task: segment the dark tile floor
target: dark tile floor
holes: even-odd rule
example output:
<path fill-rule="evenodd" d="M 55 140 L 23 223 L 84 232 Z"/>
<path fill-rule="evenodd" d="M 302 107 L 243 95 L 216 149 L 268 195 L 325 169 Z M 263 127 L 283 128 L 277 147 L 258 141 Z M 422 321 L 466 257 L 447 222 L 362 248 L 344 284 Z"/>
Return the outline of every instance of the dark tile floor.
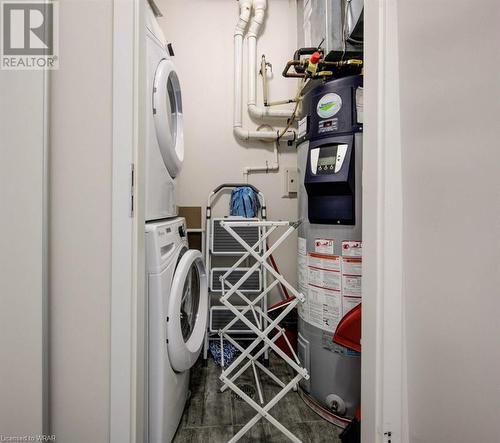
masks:
<path fill-rule="evenodd" d="M 248 405 L 228 389 L 222 394 L 219 390 L 221 383 L 219 379 L 221 369 L 210 359 L 207 367 L 203 367 L 201 359 L 191 371 L 191 398 L 186 406 L 180 426 L 174 439 L 174 443 L 225 443 L 257 413 Z M 309 409 L 296 392 L 290 392 L 271 409 L 270 413 L 305 443 L 340 443 L 338 428 L 325 421 Z M 272 443 L 289 443 L 288 438 L 266 420 L 261 420 L 239 441 L 243 443 L 255 442 Z M 284 381 L 289 380 L 292 374 L 291 370 L 284 361 L 271 355 L 270 364 L 273 372 Z M 261 373 L 260 379 L 263 386 L 265 401 L 269 401 L 280 388 L 267 376 Z M 252 373 L 248 371 L 238 379 L 237 385 L 255 385 Z M 255 393 L 255 399 L 259 396 Z"/>

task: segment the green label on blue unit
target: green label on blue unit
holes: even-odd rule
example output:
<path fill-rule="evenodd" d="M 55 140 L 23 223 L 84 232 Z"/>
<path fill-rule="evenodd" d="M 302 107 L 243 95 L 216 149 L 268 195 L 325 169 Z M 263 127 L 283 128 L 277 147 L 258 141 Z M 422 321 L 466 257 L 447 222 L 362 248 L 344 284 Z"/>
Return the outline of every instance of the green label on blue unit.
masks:
<path fill-rule="evenodd" d="M 329 118 L 333 116 L 339 112 L 342 106 L 342 98 L 338 94 L 334 93 L 330 93 L 323 96 L 319 101 L 317 105 L 317 114 L 322 118 Z"/>

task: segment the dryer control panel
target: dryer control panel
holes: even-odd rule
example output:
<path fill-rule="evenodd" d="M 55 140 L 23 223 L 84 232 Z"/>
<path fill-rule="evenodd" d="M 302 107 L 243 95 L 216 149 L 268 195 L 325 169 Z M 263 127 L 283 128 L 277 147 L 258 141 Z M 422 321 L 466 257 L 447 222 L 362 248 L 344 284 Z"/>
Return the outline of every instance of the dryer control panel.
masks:
<path fill-rule="evenodd" d="M 181 245 L 187 246 L 187 242 L 186 238 L 181 236 L 181 231 L 185 232 L 186 228 L 186 224 L 185 219 L 180 217 L 170 220 L 157 222 L 147 223 L 145 231 L 146 237 L 146 264 L 148 272 L 160 272 L 169 260 L 173 252 Z"/>

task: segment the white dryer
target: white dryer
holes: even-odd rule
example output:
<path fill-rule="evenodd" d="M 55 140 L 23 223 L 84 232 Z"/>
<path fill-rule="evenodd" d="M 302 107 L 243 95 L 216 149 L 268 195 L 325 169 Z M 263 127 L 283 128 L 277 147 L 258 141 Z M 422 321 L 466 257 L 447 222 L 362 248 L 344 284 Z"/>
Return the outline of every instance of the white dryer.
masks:
<path fill-rule="evenodd" d="M 184 218 L 176 218 L 161 222 L 146 224 L 147 306 L 147 374 L 146 443 L 170 443 L 179 424 L 188 395 L 189 375 L 190 369 L 197 360 L 203 345 L 208 313 L 208 279 L 202 255 L 198 250 L 189 250 L 187 244 Z"/>
<path fill-rule="evenodd" d="M 175 179 L 180 171 L 184 156 L 184 144 L 183 121 L 181 92 L 179 80 L 167 46 L 165 37 L 149 4 L 146 5 L 146 51 L 147 73 L 147 90 L 146 148 L 145 152 L 146 164 L 145 178 L 146 186 L 146 221 L 153 221 L 177 216 L 177 209 L 175 197 Z"/>

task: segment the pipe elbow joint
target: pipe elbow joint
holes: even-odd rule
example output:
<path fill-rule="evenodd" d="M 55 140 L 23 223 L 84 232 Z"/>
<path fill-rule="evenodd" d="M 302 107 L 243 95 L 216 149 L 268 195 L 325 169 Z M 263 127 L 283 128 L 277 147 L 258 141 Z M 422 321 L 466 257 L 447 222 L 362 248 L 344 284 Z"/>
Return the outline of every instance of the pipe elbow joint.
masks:
<path fill-rule="evenodd" d="M 240 17 L 237 24 L 235 29 L 234 36 L 243 36 L 248 25 L 249 19 L 249 17 L 241 16 Z"/>
<path fill-rule="evenodd" d="M 246 28 L 250 20 L 251 14 L 252 0 L 240 0 L 239 2 L 240 10 L 240 14 L 239 18 L 234 34 L 235 36 L 239 35 L 243 36 Z"/>
<path fill-rule="evenodd" d="M 260 10 L 256 10 L 252 19 L 248 32 L 248 37 L 252 37 L 257 38 L 259 32 L 264 22 L 265 17 L 265 9 L 258 9 Z"/>
<path fill-rule="evenodd" d="M 236 138 L 240 140 L 245 141 L 249 140 L 249 135 L 248 131 L 243 130 L 242 127 L 238 126 L 234 126 L 236 127 L 233 127 L 233 133 Z"/>
<path fill-rule="evenodd" d="M 290 129 L 285 132 L 285 133 L 281 138 L 282 140 L 287 141 L 294 142 L 297 138 L 297 131 L 294 129 Z"/>
<path fill-rule="evenodd" d="M 257 37 L 259 31 L 263 24 L 265 20 L 265 15 L 267 7 L 267 0 L 252 0 L 253 10 L 254 8 L 254 13 L 251 24 L 249 30 L 248 35 L 253 37 Z"/>
<path fill-rule="evenodd" d="M 263 113 L 261 111 L 255 104 L 249 103 L 248 106 L 248 111 L 249 115 L 253 118 L 260 119 L 263 117 Z"/>
<path fill-rule="evenodd" d="M 234 37 L 243 37 L 246 26 L 246 23 L 242 23 L 238 22 L 234 32 Z"/>
<path fill-rule="evenodd" d="M 265 11 L 267 7 L 267 0 L 253 0 L 253 6 L 256 11 L 259 10 L 263 10 Z"/>

